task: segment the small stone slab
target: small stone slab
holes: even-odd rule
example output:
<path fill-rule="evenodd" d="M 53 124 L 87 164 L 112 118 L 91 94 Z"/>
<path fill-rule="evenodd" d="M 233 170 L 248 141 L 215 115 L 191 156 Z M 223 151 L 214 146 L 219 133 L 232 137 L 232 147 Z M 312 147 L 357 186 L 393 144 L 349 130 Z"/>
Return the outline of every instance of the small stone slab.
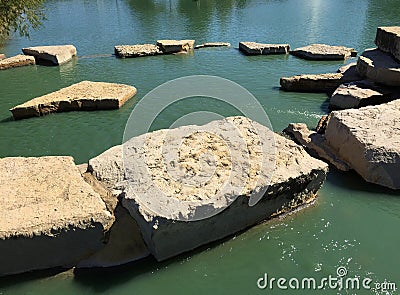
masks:
<path fill-rule="evenodd" d="M 113 109 L 117 109 L 137 93 L 137 89 L 132 86 L 121 84 L 98 82 L 83 81 L 78 83 L 43 96 L 35 98 L 29 101 L 15 107 L 10 110 L 16 120 L 25 118 L 41 116 L 56 112 L 79 111 L 87 111 Z"/>
<path fill-rule="evenodd" d="M 400 63 L 395 60 L 393 56 L 378 49 L 366 49 L 359 58 L 357 64 L 357 71 L 362 77 L 366 77 L 370 80 L 390 86 L 400 86 Z"/>
<path fill-rule="evenodd" d="M 312 44 L 307 46 L 294 49 L 289 53 L 300 58 L 311 60 L 344 60 L 357 55 L 357 52 L 352 48 L 341 46 L 335 46 L 323 44 Z"/>
<path fill-rule="evenodd" d="M 373 183 L 393 189 L 400 189 L 400 127 L 400 99 L 391 102 L 375 106 L 369 106 L 358 109 L 351 109 L 339 111 L 335 111 L 331 113 L 325 132 L 325 137 L 328 143 L 333 149 L 336 155 L 345 161 L 367 181 Z"/>
<path fill-rule="evenodd" d="M 6 58 L 2 60 L 0 60 L 0 70 L 8 69 L 18 67 L 31 65 L 35 65 L 35 58 L 31 56 L 19 55 L 8 58 Z"/>
<path fill-rule="evenodd" d="M 384 94 L 376 90 L 372 89 L 367 81 L 360 81 L 358 82 L 348 83 L 340 85 L 334 92 L 331 97 L 329 107 L 331 109 L 341 109 L 358 108 L 363 107 L 368 105 L 372 105 L 381 103 L 386 102 Z"/>
<path fill-rule="evenodd" d="M 194 49 L 197 49 L 211 47 L 230 47 L 231 45 L 230 43 L 224 42 L 208 42 L 198 45 L 196 45 Z"/>
<path fill-rule="evenodd" d="M 58 267 L 72 267 L 81 259 L 92 254 L 103 247 L 104 232 L 110 228 L 115 219 L 107 209 L 99 194 L 95 192 L 89 184 L 85 182 L 74 162 L 72 157 L 50 157 L 28 158 L 13 157 L 0 159 L 0 253 L 0 276 L 19 273 L 39 269 Z"/>
<path fill-rule="evenodd" d="M 309 74 L 299 75 L 288 77 L 282 77 L 280 80 L 281 89 L 286 91 L 307 92 L 331 92 L 335 90 L 339 85 L 343 83 L 343 74 L 339 73 L 327 73 L 325 74 Z"/>
<path fill-rule="evenodd" d="M 381 51 L 392 54 L 399 62 L 400 60 L 400 26 L 393 26 L 389 27 L 378 27 L 377 30 L 375 41 L 375 43 Z"/>
<path fill-rule="evenodd" d="M 70 61 L 73 57 L 77 55 L 77 49 L 72 45 L 58 45 L 56 46 L 43 46 L 24 48 L 22 50 L 25 55 L 34 56 L 38 63 L 45 61 L 45 62 L 49 62 L 54 65 L 60 65 Z"/>
<path fill-rule="evenodd" d="M 239 45 L 239 50 L 245 54 L 246 55 L 259 55 L 278 54 L 288 54 L 290 49 L 290 45 L 288 44 L 267 44 L 252 42 L 240 42 Z"/>
<path fill-rule="evenodd" d="M 115 56 L 123 58 L 140 57 L 158 55 L 163 53 L 157 45 L 151 44 L 141 44 L 137 45 L 118 45 L 114 47 Z"/>
<path fill-rule="evenodd" d="M 194 49 L 194 46 L 195 40 L 157 40 L 157 45 L 161 50 L 164 53 L 173 53 L 186 52 L 190 51 Z"/>

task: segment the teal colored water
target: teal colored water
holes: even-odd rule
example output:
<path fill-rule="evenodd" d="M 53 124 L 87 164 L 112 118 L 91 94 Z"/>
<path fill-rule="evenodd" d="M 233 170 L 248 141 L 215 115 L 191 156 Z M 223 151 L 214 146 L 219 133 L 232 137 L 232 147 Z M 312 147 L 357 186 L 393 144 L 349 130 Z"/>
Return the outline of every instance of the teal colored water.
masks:
<path fill-rule="evenodd" d="M 288 56 L 265 56 L 247 57 L 240 54 L 236 48 L 239 41 L 255 41 L 271 43 L 290 43 L 293 48 L 313 43 L 324 43 L 351 46 L 359 51 L 374 46 L 375 27 L 385 25 L 399 25 L 400 2 L 395 0 L 288 0 L 284 1 L 238 0 L 174 0 L 58 1 L 46 1 L 47 20 L 41 29 L 32 33 L 30 40 L 13 36 L 0 50 L 9 56 L 17 54 L 25 46 L 60 44 L 74 44 L 78 50 L 79 59 L 59 67 L 36 66 L 0 71 L 0 157 L 13 156 L 72 155 L 78 163 L 82 163 L 112 146 L 121 143 L 125 124 L 136 103 L 152 89 L 172 79 L 189 75 L 214 75 L 229 79 L 245 87 L 257 98 L 268 114 L 275 131 L 280 131 L 291 122 L 305 122 L 311 127 L 315 126 L 319 117 L 327 111 L 327 97 L 323 94 L 284 93 L 279 90 L 279 78 L 287 75 L 336 71 L 344 62 L 311 62 Z M 336 274 L 337 267 L 346 267 L 349 277 L 369 277 L 375 282 L 395 282 L 400 289 L 399 253 L 400 194 L 366 183 L 354 173 L 344 174 L 332 171 L 320 192 L 317 202 L 311 207 L 282 219 L 276 219 L 220 242 L 162 263 L 157 263 L 150 259 L 101 273 L 61 274 L 53 276 L 44 272 L 0 279 L 0 294 L 303 294 L 321 294 L 322 291 L 270 289 L 258 290 L 256 283 L 258 278 L 266 273 L 271 277 L 297 278 L 310 277 L 321 278 Z M 130 84 L 138 87 L 138 95 L 119 110 L 115 111 L 65 113 L 19 121 L 12 121 L 8 109 L 29 99 L 82 80 L 104 81 Z M 232 42 L 233 47 L 198 50 L 189 55 L 174 55 L 132 59 L 117 59 L 112 56 L 114 45 L 123 44 L 150 43 L 163 38 L 195 38 L 197 43 L 216 41 Z M 237 114 L 236 110 L 222 105 L 216 101 L 200 98 L 190 100 L 166 111 L 153 128 L 167 128 L 178 117 L 186 113 L 205 110 L 219 113 L 225 116 Z M 324 290 L 323 294 L 400 294 L 392 290 L 387 293 L 369 290 Z"/>

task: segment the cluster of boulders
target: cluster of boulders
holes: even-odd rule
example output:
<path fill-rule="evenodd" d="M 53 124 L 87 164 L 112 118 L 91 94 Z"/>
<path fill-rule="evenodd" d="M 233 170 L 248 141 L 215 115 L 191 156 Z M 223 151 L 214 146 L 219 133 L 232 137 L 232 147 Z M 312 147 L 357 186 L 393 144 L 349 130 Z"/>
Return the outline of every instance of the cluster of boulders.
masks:
<path fill-rule="evenodd" d="M 378 48 L 364 50 L 357 63 L 353 63 L 343 68 L 339 69 L 338 73 L 330 74 L 315 75 L 314 86 L 308 81 L 302 81 L 300 76 L 281 79 L 282 88 L 286 90 L 322 91 L 333 92 L 330 99 L 330 108 L 338 111 L 333 111 L 327 116 L 323 116 L 318 124 L 316 131 L 309 130 L 305 124 L 291 124 L 284 130 L 312 154 L 326 160 L 338 169 L 344 171 L 353 169 L 363 177 L 366 181 L 393 189 L 400 189 L 400 45 L 400 27 L 379 27 L 377 31 L 375 42 Z M 346 83 L 339 83 L 347 73 L 350 81 Z M 328 86 L 325 77 L 332 76 L 332 84 Z M 293 83 L 296 87 L 288 87 L 288 83 Z M 337 89 L 333 90 L 336 82 Z"/>
<path fill-rule="evenodd" d="M 8 158 L 0 159 L 0 209 L 2 217 L 0 221 L 0 276 L 35 270 L 56 267 L 105 267 L 114 266 L 140 259 L 150 254 L 160 261 L 225 237 L 265 220 L 312 202 L 325 179 L 328 169 L 327 164 L 310 156 L 301 146 L 244 117 L 231 117 L 201 126 L 184 126 L 170 130 L 161 130 L 135 137 L 120 146 L 115 146 L 89 161 L 86 165 L 76 166 L 71 157 Z M 176 160 L 163 159 L 162 147 L 168 140 L 168 152 L 176 152 Z M 210 161 L 204 156 L 212 152 L 215 161 Z M 255 193 L 257 198 L 256 204 L 248 203 Z M 213 135 L 220 140 L 211 140 Z M 247 151 L 249 158 L 242 156 Z M 172 204 L 174 212 L 168 210 Z"/>

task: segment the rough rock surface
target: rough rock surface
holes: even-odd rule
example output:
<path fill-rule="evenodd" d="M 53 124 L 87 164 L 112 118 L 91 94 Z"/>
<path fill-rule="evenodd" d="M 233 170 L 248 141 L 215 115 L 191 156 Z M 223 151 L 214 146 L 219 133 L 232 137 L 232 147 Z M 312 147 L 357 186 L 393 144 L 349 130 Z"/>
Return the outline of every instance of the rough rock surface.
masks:
<path fill-rule="evenodd" d="M 104 233 L 111 225 L 113 221 L 113 217 L 106 207 L 99 194 L 94 191 L 90 185 L 85 182 L 71 157 L 42 157 L 38 158 L 6 158 L 0 159 L 0 208 L 1 212 L 0 227 L 0 275 L 16 274 L 37 269 L 42 269 L 56 267 L 72 267 L 80 260 L 92 254 L 103 247 Z"/>
<path fill-rule="evenodd" d="M 378 27 L 377 30 L 375 42 L 376 46 L 377 45 L 380 50 L 391 54 L 399 61 L 400 61 L 400 26 L 393 26 L 391 27 Z"/>
<path fill-rule="evenodd" d="M 248 55 L 258 55 L 277 54 L 288 54 L 290 49 L 290 45 L 288 44 L 267 44 L 252 42 L 240 42 L 239 45 L 239 50 L 245 54 Z"/>
<path fill-rule="evenodd" d="M 89 161 L 89 170 L 114 193 L 121 193 L 123 205 L 137 221 L 148 248 L 157 260 L 162 260 L 232 234 L 273 216 L 290 210 L 314 199 L 327 174 L 327 164 L 309 156 L 304 149 L 293 142 L 278 135 L 261 125 L 242 117 L 233 117 L 222 120 L 215 121 L 203 126 L 185 126 L 171 130 L 160 130 L 133 138 L 121 146 L 117 146 Z M 195 218 L 208 210 L 217 210 L 217 214 L 204 219 Z M 260 201 L 253 206 L 249 206 L 252 192 L 259 194 Z M 276 154 L 263 151 L 267 148 L 276 147 Z M 192 216 L 196 221 L 188 221 Z M 138 161 L 144 157 L 146 162 Z M 249 157 L 246 159 L 246 149 Z"/>
<path fill-rule="evenodd" d="M 370 80 L 390 86 L 400 86 L 400 63 L 395 60 L 390 54 L 382 52 L 378 49 L 367 49 L 359 58 L 357 64 L 357 71 L 362 77 L 366 77 Z"/>
<path fill-rule="evenodd" d="M 5 54 L 0 54 L 0 60 L 2 60 L 6 58 Z"/>
<path fill-rule="evenodd" d="M 357 69 L 357 62 L 354 62 L 343 66 L 339 68 L 337 72 L 343 74 L 343 79 L 346 81 L 358 81 L 362 80 L 362 77 L 358 74 Z"/>
<path fill-rule="evenodd" d="M 35 98 L 11 109 L 14 119 L 20 119 L 46 115 L 50 113 L 59 112 L 75 111 L 80 110 L 85 111 L 111 109 L 117 109 L 123 105 L 128 100 L 135 95 L 137 91 L 135 87 L 127 85 L 121 84 L 98 82 L 83 81 L 49 94 Z"/>
<path fill-rule="evenodd" d="M 303 47 L 294 49 L 295 50 L 290 51 L 290 54 L 304 59 L 313 60 L 343 60 L 357 55 L 357 52 L 352 48 L 341 46 L 334 46 L 323 44 L 314 44 Z"/>
<path fill-rule="evenodd" d="M 34 57 L 22 55 L 19 55 L 8 58 L 6 58 L 2 60 L 0 60 L 0 70 L 8 69 L 11 68 L 25 66 L 29 65 L 33 65 L 35 64 L 35 60 Z"/>
<path fill-rule="evenodd" d="M 335 90 L 338 86 L 344 82 L 343 78 L 343 74 L 339 73 L 328 73 L 326 74 L 310 74 L 298 75 L 290 77 L 282 77 L 280 80 L 280 84 L 282 89 L 287 91 L 308 92 L 331 92 Z"/>
<path fill-rule="evenodd" d="M 136 57 L 151 56 L 161 54 L 163 53 L 157 45 L 151 44 L 142 44 L 138 45 L 118 45 L 114 47 L 115 56 L 123 58 Z"/>
<path fill-rule="evenodd" d="M 49 62 L 54 65 L 60 65 L 70 61 L 73 57 L 77 55 L 77 49 L 72 45 L 58 45 L 56 46 L 43 46 L 24 48 L 22 50 L 25 55 L 34 56 L 38 63 Z"/>
<path fill-rule="evenodd" d="M 388 102 L 387 97 L 382 93 L 378 91 L 373 89 L 374 87 L 367 81 L 357 81 L 359 82 L 354 82 L 340 85 L 334 92 L 331 97 L 329 107 L 331 109 L 341 109 L 358 108 L 363 107 L 369 105 L 373 105 Z"/>
<path fill-rule="evenodd" d="M 224 42 L 208 42 L 198 45 L 197 45 L 193 48 L 195 49 L 210 47 L 230 47 L 231 45 L 230 43 Z"/>
<path fill-rule="evenodd" d="M 336 155 L 345 161 L 367 181 L 394 189 L 400 189 L 400 100 L 396 100 L 385 104 L 374 106 L 370 106 L 358 109 L 352 109 L 332 112 L 325 133 L 325 137 L 328 143 L 334 150 Z"/>
<path fill-rule="evenodd" d="M 186 52 L 190 51 L 194 49 L 194 46 L 195 40 L 157 40 L 157 45 L 161 50 L 162 52 L 167 53 L 173 53 Z"/>
<path fill-rule="evenodd" d="M 310 131 L 307 126 L 303 123 L 292 123 L 283 131 L 292 137 L 297 143 L 301 145 L 313 156 L 326 160 L 339 170 L 344 171 L 349 171 L 350 169 L 349 165 L 344 161 L 340 159 L 336 156 L 334 151 L 327 143 L 323 135 L 313 131 Z"/>

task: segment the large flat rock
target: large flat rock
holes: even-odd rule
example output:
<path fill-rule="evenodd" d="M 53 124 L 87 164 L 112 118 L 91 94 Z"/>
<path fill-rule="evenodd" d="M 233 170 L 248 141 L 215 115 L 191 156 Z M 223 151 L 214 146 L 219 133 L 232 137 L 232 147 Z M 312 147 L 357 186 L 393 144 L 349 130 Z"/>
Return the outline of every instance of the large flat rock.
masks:
<path fill-rule="evenodd" d="M 37 269 L 42 269 L 56 267 L 72 267 L 80 260 L 94 253 L 103 247 L 104 231 L 108 230 L 114 220 L 111 214 L 107 209 L 99 194 L 95 192 L 89 184 L 85 182 L 71 157 L 42 157 L 38 158 L 6 158 L 0 159 L 0 208 L 1 212 L 0 225 L 0 275 L 16 274 Z"/>
<path fill-rule="evenodd" d="M 38 63 L 50 63 L 53 65 L 60 65 L 70 61 L 73 57 L 77 55 L 77 49 L 72 45 L 57 45 L 55 46 L 42 46 L 23 48 L 22 51 L 26 55 L 34 56 Z"/>
<path fill-rule="evenodd" d="M 391 54 L 399 61 L 400 61 L 400 26 L 392 26 L 390 27 L 379 27 L 378 26 L 375 40 L 375 44 L 377 45 L 380 50 Z"/>
<path fill-rule="evenodd" d="M 358 109 L 352 109 L 332 112 L 327 125 L 325 133 L 325 137 L 329 144 L 335 151 L 336 155 L 351 165 L 366 181 L 374 183 L 394 189 L 400 189 L 400 100 L 396 100 L 388 103 L 375 106 L 370 106 Z"/>
<path fill-rule="evenodd" d="M 343 74 L 339 73 L 327 73 L 325 74 L 309 74 L 297 75 L 289 77 L 282 77 L 280 80 L 281 89 L 286 91 L 307 92 L 331 92 L 335 90 L 338 86 L 344 82 Z"/>
<path fill-rule="evenodd" d="M 3 59 L 4 60 L 0 60 L 0 70 L 24 66 L 33 65 L 35 64 L 35 60 L 34 57 L 30 56 L 21 55 L 17 55 L 12 57 Z"/>
<path fill-rule="evenodd" d="M 161 54 L 163 53 L 157 45 L 151 44 L 141 44 L 137 45 L 118 45 L 114 47 L 115 56 L 123 58 L 136 57 L 151 56 Z"/>
<path fill-rule="evenodd" d="M 400 63 L 395 60 L 390 54 L 383 52 L 378 49 L 366 49 L 359 58 L 357 64 L 357 72 L 363 77 L 365 77 L 370 80 L 390 86 L 400 86 Z"/>
<path fill-rule="evenodd" d="M 87 111 L 113 109 L 117 109 L 137 93 L 137 89 L 132 86 L 121 84 L 98 82 L 83 81 L 78 83 L 43 96 L 38 97 L 15 107 L 10 110 L 16 120 L 25 118 L 41 116 L 56 112 L 79 111 Z"/>
<path fill-rule="evenodd" d="M 195 40 L 157 40 L 156 45 L 160 48 L 162 52 L 167 53 L 173 53 L 186 52 L 190 51 L 194 49 L 194 46 Z"/>
<path fill-rule="evenodd" d="M 194 49 L 197 49 L 211 47 L 230 47 L 231 45 L 230 43 L 226 42 L 207 42 L 202 44 L 196 45 Z"/>
<path fill-rule="evenodd" d="M 287 212 L 314 199 L 325 178 L 328 166 L 323 162 L 309 156 L 302 147 L 259 124 L 243 117 L 231 117 L 201 126 L 184 126 L 170 130 L 161 130 L 135 137 L 120 146 L 114 147 L 95 158 L 89 161 L 89 171 L 110 190 L 121 196 L 123 205 L 137 221 L 149 250 L 157 260 L 163 260 L 202 245 L 225 237 L 278 214 Z M 248 205 L 254 193 L 260 200 L 253 206 Z"/>
<path fill-rule="evenodd" d="M 388 102 L 387 97 L 385 94 L 377 90 L 372 84 L 367 81 L 360 81 L 356 82 L 348 83 L 340 85 L 334 92 L 331 97 L 329 107 L 336 110 L 341 109 L 358 108 L 370 105 L 374 105 L 386 102 Z"/>
<path fill-rule="evenodd" d="M 252 42 L 240 42 L 239 45 L 239 50 L 245 54 L 248 55 L 259 55 L 278 54 L 288 54 L 290 49 L 290 45 L 288 44 L 268 44 Z"/>
<path fill-rule="evenodd" d="M 344 60 L 357 55 L 357 53 L 354 48 L 350 48 L 342 46 L 335 46 L 323 44 L 312 44 L 307 46 L 294 49 L 290 51 L 290 54 L 304 59 L 311 60 Z"/>

